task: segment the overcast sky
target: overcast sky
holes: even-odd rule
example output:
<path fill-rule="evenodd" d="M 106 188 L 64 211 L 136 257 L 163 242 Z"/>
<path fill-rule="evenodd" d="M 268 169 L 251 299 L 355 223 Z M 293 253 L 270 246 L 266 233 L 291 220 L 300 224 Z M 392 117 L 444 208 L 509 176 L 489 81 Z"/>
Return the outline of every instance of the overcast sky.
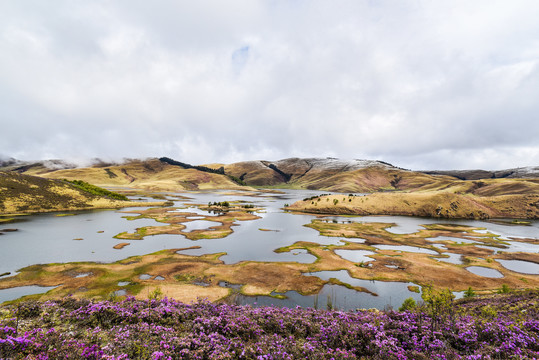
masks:
<path fill-rule="evenodd" d="M 379 159 L 410 169 L 497 169 L 539 164 L 539 0 L 388 1 L 242 0 L 151 1 L 3 0 L 0 4 L 0 156 L 27 160 L 40 159 L 137 158 L 166 156 L 194 164 L 294 157 L 325 157 Z"/>

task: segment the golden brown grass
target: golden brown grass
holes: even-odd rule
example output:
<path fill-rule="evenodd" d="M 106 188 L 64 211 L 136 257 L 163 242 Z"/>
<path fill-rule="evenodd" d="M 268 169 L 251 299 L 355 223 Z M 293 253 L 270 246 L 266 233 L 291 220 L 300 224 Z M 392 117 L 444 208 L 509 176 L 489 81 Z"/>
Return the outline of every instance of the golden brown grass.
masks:
<path fill-rule="evenodd" d="M 98 186 L 115 186 L 130 187 L 154 191 L 174 191 L 193 190 L 216 189 L 245 189 L 223 175 L 204 172 L 194 169 L 184 169 L 180 167 L 163 163 L 156 159 L 141 161 L 132 161 L 125 164 L 106 167 L 94 167 L 70 169 L 53 171 L 46 173 L 40 173 L 40 176 L 57 179 L 82 180 Z"/>
<path fill-rule="evenodd" d="M 364 196 L 331 195 L 305 201 L 299 201 L 289 206 L 286 210 L 326 214 L 386 215 L 399 215 L 428 217 L 481 219 L 496 218 L 536 219 L 539 215 L 539 194 L 520 195 L 516 194 L 492 196 L 478 196 L 471 194 L 454 193 L 446 191 L 427 191 L 410 193 L 399 192 L 385 193 L 376 193 Z"/>
<path fill-rule="evenodd" d="M 499 253 L 470 244 L 458 244 L 459 238 L 472 239 L 478 243 L 503 246 L 503 242 L 494 235 L 479 232 L 480 228 L 431 224 L 412 234 L 392 234 L 385 229 L 392 224 L 380 223 L 336 223 L 324 220 L 314 220 L 309 226 L 319 231 L 322 235 L 341 237 L 345 233 L 350 240 L 338 245 L 321 245 L 317 243 L 299 242 L 276 251 L 281 252 L 303 249 L 317 258 L 314 263 L 245 261 L 234 264 L 225 264 L 218 258 L 224 253 L 193 256 L 177 253 L 179 249 L 165 250 L 152 254 L 133 257 L 110 264 L 94 263 L 79 263 L 35 265 L 20 270 L 17 275 L 0 279 L 0 289 L 26 285 L 59 286 L 41 298 L 57 298 L 71 294 L 77 297 L 102 298 L 121 288 L 126 290 L 129 295 L 145 298 L 158 288 L 166 295 L 182 301 L 191 301 L 199 297 L 205 297 L 213 301 L 228 296 L 229 290 L 216 285 L 221 281 L 242 285 L 240 292 L 246 295 L 265 295 L 292 290 L 305 294 L 316 294 L 326 282 L 315 276 L 307 276 L 310 272 L 345 270 L 356 279 L 408 282 L 460 291 L 471 287 L 478 292 L 486 292 L 500 288 L 503 284 L 515 289 L 539 287 L 539 276 L 513 272 L 501 266 L 496 260 L 500 259 L 529 261 L 539 263 L 539 255 L 528 253 Z M 350 250 L 370 250 L 374 253 L 366 264 L 355 263 L 337 255 L 337 249 Z M 384 244 L 414 246 L 434 250 L 438 254 L 429 254 L 376 249 L 373 245 Z M 504 278 L 489 278 L 476 275 L 466 270 L 467 266 L 481 266 L 499 271 Z M 466 261 L 462 264 L 454 264 L 436 260 L 446 256 L 441 251 L 461 254 Z M 140 280 L 140 274 L 150 274 L 152 279 Z M 448 249 L 440 250 L 432 244 L 442 244 Z M 130 282 L 126 287 L 117 286 L 119 281 Z M 88 277 L 77 278 L 76 274 L 91 273 Z M 353 242 L 353 238 L 365 239 L 364 243 Z M 164 277 L 163 281 L 155 280 L 156 276 Z M 199 286 L 202 281 L 209 286 Z M 456 240 L 444 240 L 448 236 Z"/>
<path fill-rule="evenodd" d="M 100 196 L 91 194 L 78 189 L 63 181 L 47 179 L 39 177 L 8 172 L 0 172 L 0 214 L 27 213 L 95 209 L 108 209 L 135 206 L 158 206 L 163 204 L 162 202 L 148 203 L 115 200 Z"/>

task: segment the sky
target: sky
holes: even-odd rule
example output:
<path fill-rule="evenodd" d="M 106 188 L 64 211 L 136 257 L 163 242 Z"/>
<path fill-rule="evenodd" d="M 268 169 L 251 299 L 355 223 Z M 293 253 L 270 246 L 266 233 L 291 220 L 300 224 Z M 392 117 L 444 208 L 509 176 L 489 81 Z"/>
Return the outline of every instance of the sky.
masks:
<path fill-rule="evenodd" d="M 414 170 L 445 169 L 499 169 L 539 165 L 539 0 L 404 0 L 400 1 L 370 0 L 207 0 L 187 1 L 93 0 L 5 0 L 0 2 L 0 157 L 25 160 L 60 159 L 79 161 L 95 158 L 110 160 L 167 156 L 190 164 L 229 163 L 248 160 L 275 160 L 292 157 L 327 157 L 380 160 Z"/>

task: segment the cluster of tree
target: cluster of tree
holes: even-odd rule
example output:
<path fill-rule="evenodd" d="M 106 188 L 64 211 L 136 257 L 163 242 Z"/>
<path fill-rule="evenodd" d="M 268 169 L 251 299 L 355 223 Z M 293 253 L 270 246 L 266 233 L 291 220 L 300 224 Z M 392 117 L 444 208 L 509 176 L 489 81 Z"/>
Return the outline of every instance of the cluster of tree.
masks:
<path fill-rule="evenodd" d="M 309 201 L 317 199 L 320 200 L 320 197 L 327 196 L 331 195 L 329 194 L 319 194 L 321 195 L 317 195 L 302 199 L 304 200 L 302 201 Z"/>
<path fill-rule="evenodd" d="M 125 196 L 99 187 L 86 182 L 81 180 L 75 180 L 71 181 L 64 178 L 64 181 L 69 183 L 73 186 L 83 191 L 96 195 L 100 196 L 104 196 L 112 199 L 128 201 L 129 199 Z"/>
<path fill-rule="evenodd" d="M 226 201 L 222 201 L 224 202 L 209 202 L 208 205 L 209 206 L 227 207 L 227 208 L 230 207 L 230 203 Z"/>
<path fill-rule="evenodd" d="M 455 309 L 453 301 L 455 295 L 448 289 L 435 289 L 430 285 L 423 286 L 421 297 L 423 301 L 418 305 L 413 298 L 407 298 L 399 309 L 399 311 L 411 311 L 416 310 L 420 314 L 425 314 L 429 315 L 431 324 L 431 331 L 439 330 L 440 326 L 448 319 L 454 322 L 455 314 Z M 493 318 L 497 315 L 493 309 L 487 306 L 481 310 L 483 316 L 488 315 Z M 512 292 L 511 288 L 504 283 L 501 288 L 496 292 L 499 294 L 507 294 Z M 470 286 L 464 293 L 464 298 L 471 298 L 477 295 Z"/>
<path fill-rule="evenodd" d="M 230 203 L 228 201 L 224 201 L 222 202 L 209 202 L 208 205 L 210 207 L 223 207 L 227 208 L 230 207 Z M 247 209 L 251 209 L 255 207 L 253 204 L 243 204 L 238 206 Z"/>
<path fill-rule="evenodd" d="M 284 172 L 278 168 L 274 164 L 270 164 L 268 167 L 278 173 L 284 178 L 285 182 L 289 182 L 292 176 L 291 174 L 288 174 Z"/>
<path fill-rule="evenodd" d="M 243 180 L 234 176 L 228 174 L 224 174 L 233 181 L 240 185 L 245 186 L 247 185 Z"/>
<path fill-rule="evenodd" d="M 217 174 L 222 175 L 226 175 L 230 179 L 236 183 L 243 186 L 248 185 L 244 181 L 234 176 L 226 174 L 225 173 L 224 167 L 222 167 L 215 169 L 203 166 L 193 165 L 186 163 L 180 162 L 166 157 L 159 158 L 160 161 L 171 165 L 178 166 L 182 167 L 186 169 L 194 169 L 205 172 Z"/>
<path fill-rule="evenodd" d="M 180 162 L 169 158 L 167 157 L 162 157 L 158 159 L 162 162 L 168 163 L 168 164 L 182 167 L 186 169 L 188 169 L 192 168 L 200 171 L 218 174 L 225 175 L 224 167 L 220 167 L 219 169 L 214 169 L 203 166 L 192 165 L 187 163 Z"/>

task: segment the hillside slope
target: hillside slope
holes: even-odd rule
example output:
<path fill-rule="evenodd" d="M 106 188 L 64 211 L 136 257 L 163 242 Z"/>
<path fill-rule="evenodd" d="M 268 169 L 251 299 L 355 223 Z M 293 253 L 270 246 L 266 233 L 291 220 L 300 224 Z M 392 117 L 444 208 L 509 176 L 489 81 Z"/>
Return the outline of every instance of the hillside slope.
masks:
<path fill-rule="evenodd" d="M 115 186 L 130 187 L 156 191 L 174 191 L 208 189 L 238 189 L 242 187 L 224 175 L 201 171 L 193 168 L 188 169 L 168 164 L 157 159 L 149 159 L 147 160 L 132 160 L 123 164 L 110 166 L 102 165 L 95 165 L 91 167 L 55 170 L 46 172 L 39 168 L 37 175 L 52 179 L 80 179 L 101 186 Z M 29 169 L 26 173 L 32 173 L 37 169 Z"/>
<path fill-rule="evenodd" d="M 514 168 L 494 171 L 482 170 L 450 170 L 428 171 L 422 171 L 427 174 L 438 175 L 446 175 L 455 177 L 464 180 L 477 180 L 484 179 L 507 178 L 539 178 L 539 166 L 527 166 L 529 167 Z"/>
<path fill-rule="evenodd" d="M 279 186 L 293 188 L 319 189 L 326 190 L 335 184 L 329 178 L 340 174 L 353 172 L 357 170 L 369 168 L 379 168 L 380 170 L 397 169 L 389 164 L 377 161 L 361 160 L 354 160 L 348 161 L 330 158 L 323 159 L 321 158 L 291 158 L 271 162 L 263 160 L 257 161 L 248 161 L 230 164 L 224 166 L 225 173 L 230 174 L 241 179 L 250 185 L 257 186 Z"/>
<path fill-rule="evenodd" d="M 70 184 L 63 181 L 46 179 L 39 177 L 11 172 L 0 172 L 0 214 L 40 212 L 106 208 L 116 208 L 128 206 L 135 206 L 140 203 L 128 201 L 116 200 L 102 196 L 95 195 L 81 190 Z"/>
<path fill-rule="evenodd" d="M 253 186 L 362 193 L 382 191 L 429 191 L 438 190 L 471 193 L 484 196 L 507 194 L 524 194 L 537 193 L 539 174 L 538 168 L 532 167 L 493 172 L 477 170 L 434 172 L 425 172 L 406 170 L 381 161 L 361 160 L 343 160 L 331 158 L 292 158 L 275 161 L 247 161 L 228 164 L 211 164 L 196 166 L 166 158 L 142 160 L 126 160 L 121 163 L 109 163 L 95 160 L 93 166 L 79 167 L 61 160 L 52 160 L 33 163 L 22 163 L 12 159 L 3 161 L 1 169 L 56 179 L 79 179 L 102 186 L 113 186 L 132 187 L 158 191 L 173 191 L 207 189 L 240 189 L 242 184 Z"/>
<path fill-rule="evenodd" d="M 376 193 L 365 196 L 353 196 L 333 195 L 317 197 L 297 202 L 286 208 L 289 210 L 325 214 L 349 214 L 366 216 L 371 215 L 396 215 L 445 218 L 485 219 L 496 218 L 539 219 L 539 197 L 537 193 L 528 195 L 516 194 L 511 194 L 492 196 L 486 196 L 438 191 L 426 192 L 404 193 Z"/>

